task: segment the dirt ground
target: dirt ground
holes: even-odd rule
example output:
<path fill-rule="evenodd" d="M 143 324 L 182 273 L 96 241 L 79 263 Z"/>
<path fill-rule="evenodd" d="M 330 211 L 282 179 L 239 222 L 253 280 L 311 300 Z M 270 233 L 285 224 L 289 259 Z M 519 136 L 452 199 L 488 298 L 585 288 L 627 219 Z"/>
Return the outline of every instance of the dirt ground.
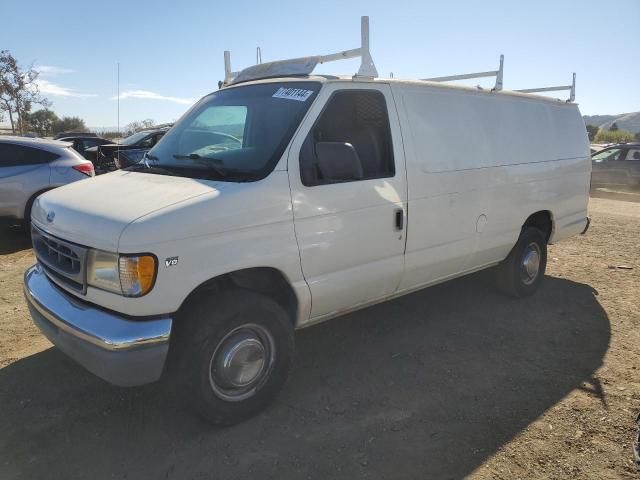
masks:
<path fill-rule="evenodd" d="M 232 428 L 211 428 L 185 410 L 162 383 L 129 390 L 113 387 L 88 373 L 50 346 L 31 323 L 21 292 L 23 271 L 35 261 L 27 239 L 18 229 L 0 230 L 0 479 L 72 478 L 93 479 L 376 478 L 399 479 L 472 477 L 480 479 L 551 478 L 638 478 L 632 459 L 632 443 L 640 400 L 640 260 L 640 203 L 598 198 L 591 200 L 592 226 L 588 234 L 550 247 L 547 279 L 536 296 L 516 301 L 494 292 L 489 271 L 444 284 L 298 332 L 296 366 L 288 383 L 272 407 L 253 419 Z M 609 268 L 623 264 L 633 269 Z"/>

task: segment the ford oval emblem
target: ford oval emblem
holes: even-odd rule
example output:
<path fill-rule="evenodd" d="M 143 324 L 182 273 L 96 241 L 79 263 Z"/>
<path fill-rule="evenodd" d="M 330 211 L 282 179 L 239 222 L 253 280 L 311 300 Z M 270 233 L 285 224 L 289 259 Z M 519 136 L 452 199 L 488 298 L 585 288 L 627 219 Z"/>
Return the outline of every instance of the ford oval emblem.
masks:
<path fill-rule="evenodd" d="M 46 220 L 50 223 L 54 221 L 55 215 L 54 211 L 49 211 L 46 217 Z"/>

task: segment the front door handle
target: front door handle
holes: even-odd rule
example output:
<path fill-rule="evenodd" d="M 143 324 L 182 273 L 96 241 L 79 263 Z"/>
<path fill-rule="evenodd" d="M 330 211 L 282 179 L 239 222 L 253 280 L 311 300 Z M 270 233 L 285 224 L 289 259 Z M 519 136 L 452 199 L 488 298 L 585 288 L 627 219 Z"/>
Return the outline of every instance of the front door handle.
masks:
<path fill-rule="evenodd" d="M 395 210 L 395 229 L 398 231 L 402 231 L 404 227 L 404 210 L 401 208 L 399 208 Z"/>

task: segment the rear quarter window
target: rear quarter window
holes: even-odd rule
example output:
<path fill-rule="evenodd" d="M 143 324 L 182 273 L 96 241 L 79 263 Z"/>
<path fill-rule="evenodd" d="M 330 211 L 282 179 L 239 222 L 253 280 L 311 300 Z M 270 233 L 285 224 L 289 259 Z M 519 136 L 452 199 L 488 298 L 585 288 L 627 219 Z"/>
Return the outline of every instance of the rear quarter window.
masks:
<path fill-rule="evenodd" d="M 4 167 L 26 165 L 34 165 L 47 163 L 60 157 L 58 155 L 48 151 L 36 148 L 13 144 L 0 144 L 0 167 Z"/>

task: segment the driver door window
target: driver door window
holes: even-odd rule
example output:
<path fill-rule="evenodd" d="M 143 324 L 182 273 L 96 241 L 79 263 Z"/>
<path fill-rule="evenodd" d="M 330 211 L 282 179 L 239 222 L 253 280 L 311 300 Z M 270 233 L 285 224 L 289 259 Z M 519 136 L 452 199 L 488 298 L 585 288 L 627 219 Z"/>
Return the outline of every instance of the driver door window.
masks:
<path fill-rule="evenodd" d="M 615 161 L 619 159 L 622 151 L 619 147 L 615 149 L 609 149 L 599 152 L 592 156 L 592 160 L 596 163 L 603 163 L 611 161 Z"/>
<path fill-rule="evenodd" d="M 324 185 L 334 183 L 391 177 L 395 175 L 393 152 L 388 115 L 384 95 L 378 91 L 353 91 L 337 91 L 332 97 L 303 144 L 300 157 L 301 181 L 306 186 Z M 344 148 L 340 149 L 341 156 L 335 149 L 345 145 L 353 153 L 344 154 Z"/>

